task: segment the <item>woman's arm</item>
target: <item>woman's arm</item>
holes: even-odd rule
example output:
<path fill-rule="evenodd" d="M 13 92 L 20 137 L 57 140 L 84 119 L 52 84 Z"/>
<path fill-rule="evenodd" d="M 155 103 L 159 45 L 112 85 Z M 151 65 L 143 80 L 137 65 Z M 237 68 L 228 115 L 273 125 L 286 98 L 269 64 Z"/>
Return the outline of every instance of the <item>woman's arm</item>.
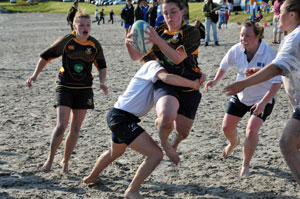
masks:
<path fill-rule="evenodd" d="M 166 70 L 162 70 L 157 73 L 157 77 L 162 81 L 167 84 L 169 84 L 175 86 L 187 87 L 192 88 L 195 90 L 199 90 L 200 86 L 202 85 L 205 80 L 205 76 L 206 77 L 203 73 L 202 75 L 204 78 L 194 80 L 194 81 L 184 78 L 178 75 L 168 73 Z"/>
<path fill-rule="evenodd" d="M 104 69 L 100 69 L 99 72 L 100 87 L 103 91 L 106 96 L 108 93 L 108 89 L 106 85 L 105 86 L 106 77 L 107 71 L 106 73 L 106 68 L 102 68 Z"/>
<path fill-rule="evenodd" d="M 271 78 L 281 74 L 281 72 L 282 72 L 280 68 L 273 64 L 270 64 L 266 66 L 258 72 L 245 79 L 234 83 L 226 87 L 225 87 L 223 91 L 228 95 L 234 95 L 240 92 L 241 91 L 245 88 L 262 82 L 267 80 L 271 79 Z"/>
<path fill-rule="evenodd" d="M 226 72 L 219 68 L 215 77 L 214 80 L 212 80 L 208 81 L 206 85 L 205 86 L 205 90 L 208 91 L 208 87 L 213 87 L 225 76 Z"/>
<path fill-rule="evenodd" d="M 128 52 L 128 53 L 133 61 L 137 61 L 141 60 L 144 56 L 144 55 L 140 53 L 134 48 L 133 44 L 133 40 L 131 38 L 132 34 L 130 33 L 131 29 L 131 27 L 129 27 L 127 37 L 126 35 L 125 41 L 125 45 Z"/>
<path fill-rule="evenodd" d="M 266 105 L 273 99 L 280 88 L 281 87 L 281 83 L 276 83 L 272 84 L 269 90 L 260 101 L 256 104 L 251 107 L 254 108 L 255 108 L 254 113 L 257 115 L 263 114 L 263 112 L 265 108 Z"/>
<path fill-rule="evenodd" d="M 147 41 L 147 40 L 157 45 L 164 55 L 168 57 L 168 59 L 172 61 L 176 65 L 182 62 L 187 56 L 183 49 L 181 48 L 180 48 L 176 50 L 170 47 L 166 42 L 166 41 L 161 38 L 154 29 L 153 27 L 149 27 L 150 32 L 145 32 L 150 36 L 144 39 Z"/>
<path fill-rule="evenodd" d="M 27 79 L 26 84 L 29 87 L 31 87 L 33 82 L 36 81 L 37 78 L 39 74 L 44 68 L 47 64 L 48 62 L 45 60 L 41 58 L 40 58 L 36 66 L 35 70 L 33 74 L 30 78 Z"/>

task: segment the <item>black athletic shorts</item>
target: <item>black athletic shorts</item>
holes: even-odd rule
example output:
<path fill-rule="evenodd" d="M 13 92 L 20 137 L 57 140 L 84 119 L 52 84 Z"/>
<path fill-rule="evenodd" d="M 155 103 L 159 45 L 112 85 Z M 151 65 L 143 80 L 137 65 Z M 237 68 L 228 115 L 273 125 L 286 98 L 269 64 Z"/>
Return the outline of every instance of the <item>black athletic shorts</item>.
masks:
<path fill-rule="evenodd" d="M 226 113 L 242 118 L 248 111 L 250 111 L 250 115 L 254 115 L 254 109 L 251 109 L 252 106 L 248 106 L 244 104 L 238 99 L 237 95 L 235 95 L 230 97 L 226 111 Z M 255 115 L 265 121 L 266 119 L 271 113 L 275 104 L 275 100 L 273 98 L 272 103 L 273 104 L 269 103 L 267 104 L 264 111 L 263 116 L 259 115 Z"/>
<path fill-rule="evenodd" d="M 177 90 L 176 87 L 166 84 L 161 81 L 157 81 L 154 85 L 154 100 L 155 104 L 161 97 L 168 95 L 175 97 L 179 102 L 179 108 L 177 112 L 177 113 L 182 115 L 190 119 L 194 120 L 195 118 L 196 113 L 201 100 L 202 95 L 201 94 L 198 90 L 194 91 Z"/>
<path fill-rule="evenodd" d="M 63 87 L 57 87 L 56 90 L 56 99 L 54 107 L 62 106 L 66 106 L 71 108 L 72 109 L 94 109 L 93 92 L 92 88 L 79 89 L 75 89 Z"/>
<path fill-rule="evenodd" d="M 300 121 L 300 108 L 296 108 L 294 111 L 293 116 L 292 114 L 292 118 L 296 119 Z"/>
<path fill-rule="evenodd" d="M 114 108 L 112 108 L 109 112 L 107 116 L 107 123 L 109 127 L 112 132 L 112 141 L 115 143 L 119 144 L 124 143 L 128 145 L 142 133 L 145 131 L 144 129 L 137 124 L 141 121 L 139 118 L 132 114 L 122 110 Z"/>

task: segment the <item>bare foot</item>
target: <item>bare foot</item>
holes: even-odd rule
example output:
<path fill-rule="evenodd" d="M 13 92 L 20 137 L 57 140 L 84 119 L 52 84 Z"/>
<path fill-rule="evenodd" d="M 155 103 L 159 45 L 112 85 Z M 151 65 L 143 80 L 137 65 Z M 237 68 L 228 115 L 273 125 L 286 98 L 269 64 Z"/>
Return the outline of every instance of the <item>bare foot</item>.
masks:
<path fill-rule="evenodd" d="M 128 190 L 126 190 L 124 196 L 124 198 L 129 199 L 144 199 L 144 197 L 143 196 L 139 194 L 139 192 L 132 191 Z"/>
<path fill-rule="evenodd" d="M 62 171 L 64 174 L 68 174 L 69 172 L 68 167 L 68 163 L 64 163 L 64 161 L 63 159 L 60 163 L 61 168 L 62 166 Z"/>
<path fill-rule="evenodd" d="M 243 177 L 248 177 L 250 175 L 249 166 L 242 166 L 241 173 L 240 171 L 240 176 L 242 177 L 245 176 Z"/>
<path fill-rule="evenodd" d="M 96 177 L 86 176 L 88 177 L 83 178 L 83 183 L 88 184 L 96 184 L 100 183 L 100 180 L 97 175 Z"/>
<path fill-rule="evenodd" d="M 168 144 L 164 146 L 163 147 L 163 148 L 166 154 L 173 163 L 177 165 L 179 163 L 180 159 L 175 149 Z"/>
<path fill-rule="evenodd" d="M 177 151 L 179 143 L 183 140 L 182 139 L 181 140 L 179 136 L 176 132 L 176 134 L 171 142 L 171 147 L 176 151 Z"/>
<path fill-rule="evenodd" d="M 45 172 L 49 172 L 51 169 L 52 163 L 47 159 L 43 166 L 42 165 L 41 171 Z"/>
<path fill-rule="evenodd" d="M 237 139 L 236 143 L 232 144 L 230 143 L 223 149 L 222 154 L 224 158 L 226 158 L 231 154 L 235 147 L 239 145 L 240 144 L 240 140 L 238 136 Z"/>

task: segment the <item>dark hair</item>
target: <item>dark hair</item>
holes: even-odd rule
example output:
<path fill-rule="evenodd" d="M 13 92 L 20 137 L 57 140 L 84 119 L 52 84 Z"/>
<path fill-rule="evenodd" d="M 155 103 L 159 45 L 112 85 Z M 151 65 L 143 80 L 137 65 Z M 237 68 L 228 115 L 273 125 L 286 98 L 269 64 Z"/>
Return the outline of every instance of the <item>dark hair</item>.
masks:
<path fill-rule="evenodd" d="M 163 4 L 172 3 L 176 4 L 177 7 L 181 10 L 185 9 L 184 8 L 183 2 L 180 0 L 163 0 L 162 3 Z"/>
<path fill-rule="evenodd" d="M 298 0 L 287 0 L 283 3 L 285 4 L 285 8 L 287 12 L 295 12 L 297 15 L 299 21 L 300 19 L 300 1 Z"/>
<path fill-rule="evenodd" d="M 261 41 L 264 37 L 264 27 L 259 25 L 259 24 L 254 22 L 250 20 L 247 20 L 243 22 L 241 26 L 242 27 L 252 27 L 255 34 L 257 37 L 259 34 L 260 38 L 259 41 Z"/>

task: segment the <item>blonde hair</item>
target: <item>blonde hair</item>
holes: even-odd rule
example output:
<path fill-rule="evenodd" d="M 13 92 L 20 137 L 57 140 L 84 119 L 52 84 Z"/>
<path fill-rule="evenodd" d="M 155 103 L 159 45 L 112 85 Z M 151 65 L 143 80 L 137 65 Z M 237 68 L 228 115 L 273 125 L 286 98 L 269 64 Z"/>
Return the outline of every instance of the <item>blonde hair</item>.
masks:
<path fill-rule="evenodd" d="M 82 18 L 90 19 L 90 15 L 85 12 L 84 10 L 80 9 L 76 12 L 75 18 L 74 16 L 73 24 L 77 24 L 78 20 Z"/>

